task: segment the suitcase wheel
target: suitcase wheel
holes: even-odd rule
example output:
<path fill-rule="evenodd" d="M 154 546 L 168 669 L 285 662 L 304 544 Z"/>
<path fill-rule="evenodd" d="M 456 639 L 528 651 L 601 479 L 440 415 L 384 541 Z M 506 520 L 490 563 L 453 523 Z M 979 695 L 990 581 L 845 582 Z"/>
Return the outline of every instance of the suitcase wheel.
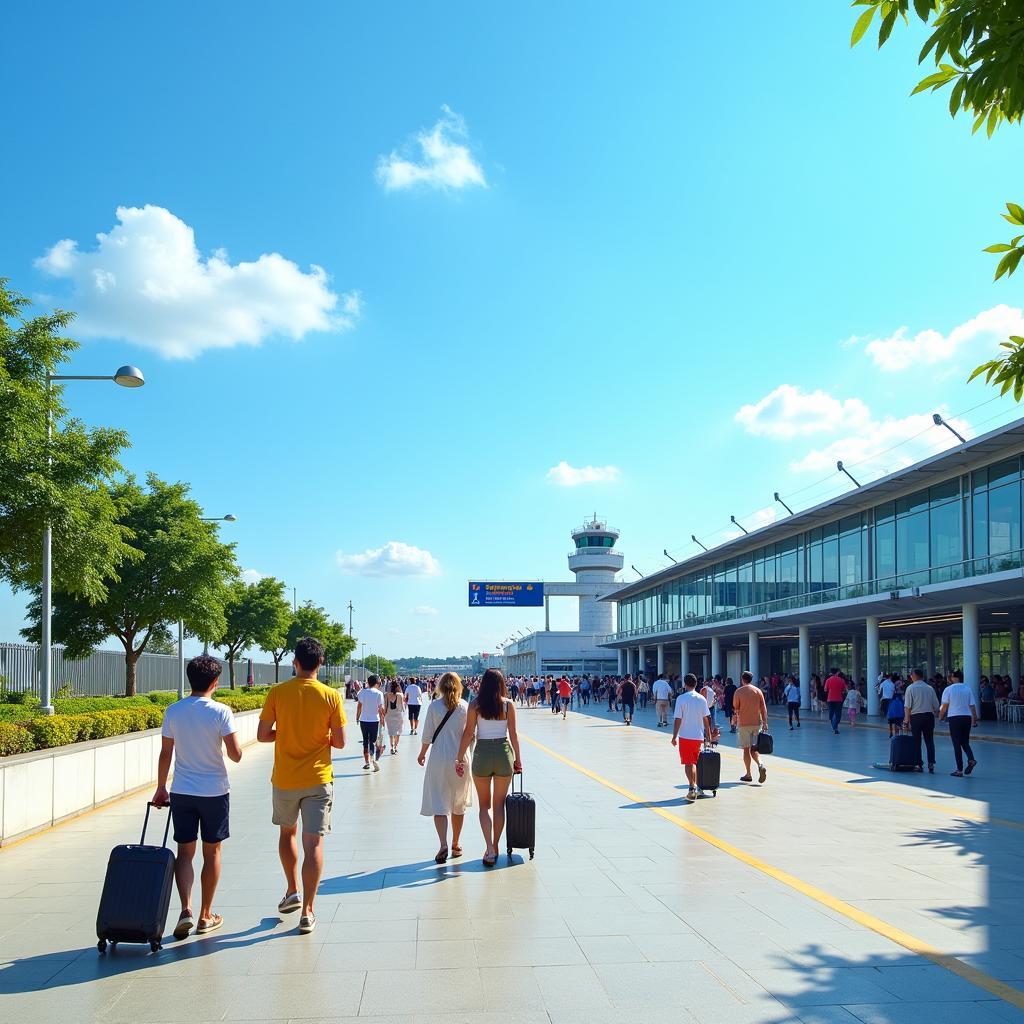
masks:
<path fill-rule="evenodd" d="M 513 853 L 512 847 L 508 847 L 507 850 L 507 855 L 510 860 L 512 859 Z"/>
<path fill-rule="evenodd" d="M 97 946 L 98 951 L 101 955 L 106 953 L 107 949 L 107 942 L 104 938 L 98 941 Z"/>
<path fill-rule="evenodd" d="M 529 852 L 531 861 L 533 858 L 534 860 L 534 849 L 530 848 Z"/>
<path fill-rule="evenodd" d="M 152 940 L 150 943 L 151 952 L 155 953 L 162 949 L 162 943 L 158 940 Z"/>

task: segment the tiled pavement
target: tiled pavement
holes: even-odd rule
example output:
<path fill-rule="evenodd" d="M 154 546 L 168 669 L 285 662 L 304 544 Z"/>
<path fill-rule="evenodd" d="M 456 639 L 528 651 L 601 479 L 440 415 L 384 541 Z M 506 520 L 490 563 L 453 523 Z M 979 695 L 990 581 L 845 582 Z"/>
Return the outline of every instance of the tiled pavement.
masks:
<path fill-rule="evenodd" d="M 225 845 L 223 881 L 217 905 L 227 921 L 221 934 L 169 944 L 157 955 L 129 946 L 100 959 L 93 938 L 96 902 L 109 847 L 136 835 L 145 796 L 127 799 L 0 852 L 0 1021 L 363 1020 L 414 1024 L 776 1022 L 899 1024 L 1024 1020 L 1021 1010 L 688 832 L 678 822 L 692 825 L 1022 990 L 1024 986 L 1024 809 L 1021 748 L 986 744 L 977 774 L 968 780 L 948 778 L 949 751 L 941 748 L 940 775 L 893 776 L 868 767 L 883 754 L 885 738 L 871 730 L 781 732 L 765 787 L 742 785 L 728 734 L 723 747 L 724 784 L 717 797 L 686 806 L 677 758 L 649 710 L 629 729 L 600 709 L 562 721 L 543 709 L 522 713 L 524 734 L 642 800 L 638 803 L 529 742 L 524 743 L 525 779 L 539 802 L 537 859 L 485 870 L 475 817 L 467 818 L 465 860 L 435 867 L 433 825 L 418 815 L 421 775 L 410 738 L 377 775 L 365 776 L 354 751 L 338 756 L 335 815 L 315 934 L 301 937 L 275 910 L 283 888 L 269 812 L 269 748 L 249 748 L 233 777 L 233 837 Z"/>

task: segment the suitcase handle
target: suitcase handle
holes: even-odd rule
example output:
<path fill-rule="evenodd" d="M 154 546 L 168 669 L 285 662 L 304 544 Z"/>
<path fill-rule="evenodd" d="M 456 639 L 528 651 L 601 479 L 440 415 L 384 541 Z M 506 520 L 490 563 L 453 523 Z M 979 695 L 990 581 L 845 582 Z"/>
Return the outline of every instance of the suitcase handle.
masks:
<path fill-rule="evenodd" d="M 515 783 L 517 776 L 520 784 L 519 789 L 519 793 L 522 794 L 524 785 L 522 771 L 513 774 L 511 786 L 511 791 L 513 795 L 516 794 Z"/>
<path fill-rule="evenodd" d="M 147 801 L 146 812 L 142 834 L 140 841 L 140 845 L 145 845 L 145 840 L 150 812 L 150 808 L 159 807 L 151 801 Z M 167 841 L 171 822 L 171 818 L 168 805 L 168 813 L 162 845 L 163 847 L 167 847 Z"/>

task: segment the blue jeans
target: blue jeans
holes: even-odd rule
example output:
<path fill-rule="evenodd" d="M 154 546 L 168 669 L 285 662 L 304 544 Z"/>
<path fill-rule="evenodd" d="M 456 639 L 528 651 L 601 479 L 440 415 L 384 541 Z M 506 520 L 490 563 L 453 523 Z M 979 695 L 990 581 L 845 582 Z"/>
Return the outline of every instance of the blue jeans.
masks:
<path fill-rule="evenodd" d="M 834 731 L 838 731 L 842 713 L 843 702 L 828 701 L 829 716 L 829 720 Z"/>

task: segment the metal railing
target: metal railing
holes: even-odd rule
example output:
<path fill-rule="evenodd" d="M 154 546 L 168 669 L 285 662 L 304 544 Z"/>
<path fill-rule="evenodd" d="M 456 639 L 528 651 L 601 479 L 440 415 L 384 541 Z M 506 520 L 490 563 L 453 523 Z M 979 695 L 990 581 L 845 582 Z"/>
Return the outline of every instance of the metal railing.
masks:
<path fill-rule="evenodd" d="M 983 576 L 1006 571 L 1020 570 L 1024 565 L 1024 550 L 1019 549 L 999 555 L 986 556 L 908 573 L 888 576 L 874 580 L 823 589 L 766 601 L 750 603 L 699 616 L 695 615 L 662 623 L 635 627 L 605 636 L 600 642 L 606 644 L 624 640 L 735 620 L 769 616 L 782 612 L 812 608 L 831 603 Z"/>
<path fill-rule="evenodd" d="M 123 654 L 110 651 L 96 651 L 81 660 L 65 656 L 63 647 L 53 646 L 52 657 L 54 691 L 68 684 L 76 693 L 92 696 L 118 696 L 125 692 L 125 663 Z M 39 692 L 39 647 L 35 645 L 0 643 L 0 674 L 9 690 Z M 176 691 L 178 684 L 178 660 L 176 655 L 142 654 L 137 663 L 137 693 L 142 694 L 160 690 Z M 273 663 L 253 662 L 254 685 L 269 685 L 274 682 L 275 670 Z M 235 661 L 235 687 L 244 686 L 247 680 L 247 659 Z M 344 678 L 344 666 L 328 666 L 321 674 L 321 679 L 338 682 Z M 292 676 L 291 660 L 287 655 L 280 665 L 279 678 L 283 681 Z M 228 670 L 226 664 L 220 685 L 228 686 Z"/>

